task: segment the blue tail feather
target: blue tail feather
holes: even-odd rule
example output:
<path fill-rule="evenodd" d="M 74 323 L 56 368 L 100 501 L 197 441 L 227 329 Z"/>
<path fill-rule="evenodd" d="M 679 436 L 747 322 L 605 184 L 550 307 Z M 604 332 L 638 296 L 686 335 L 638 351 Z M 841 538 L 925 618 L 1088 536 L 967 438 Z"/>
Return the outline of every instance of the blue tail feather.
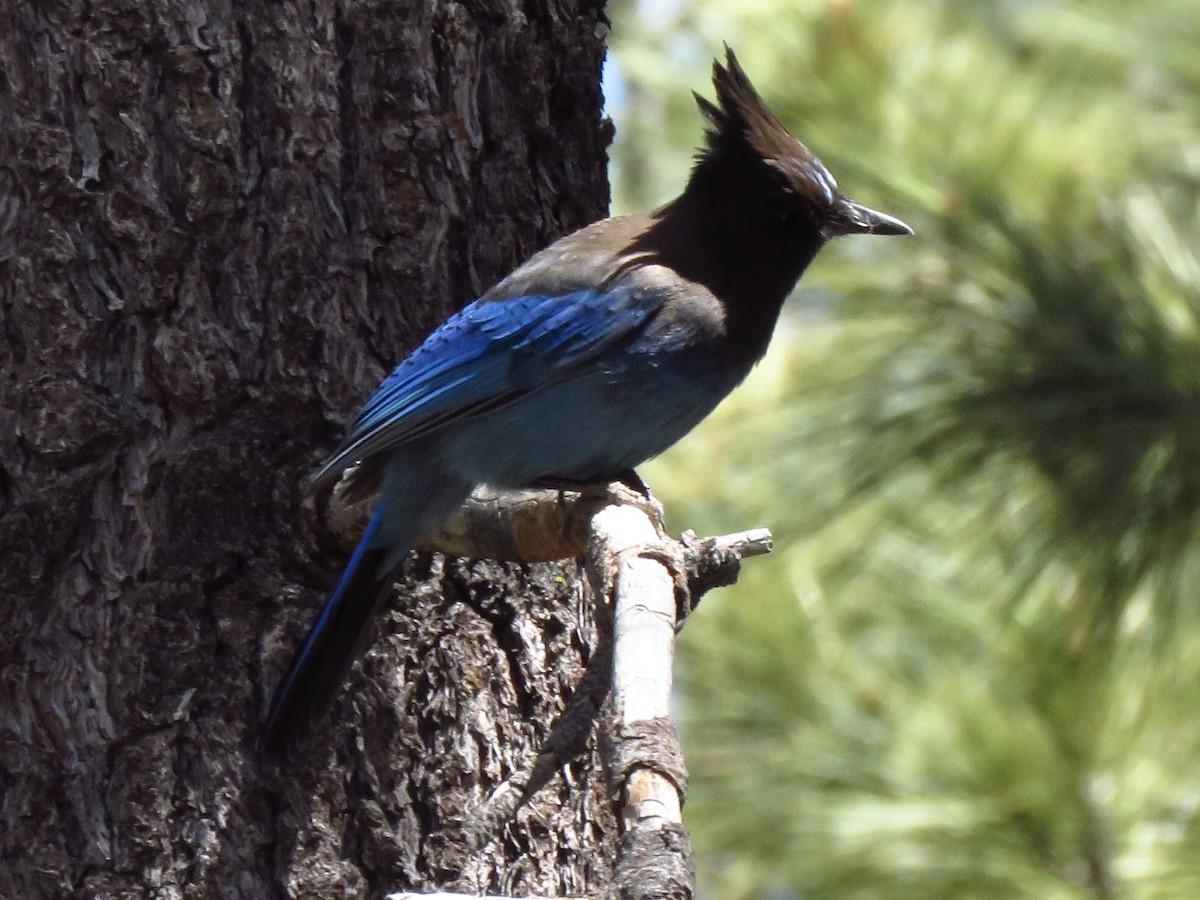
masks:
<path fill-rule="evenodd" d="M 276 691 L 260 744 L 262 754 L 269 760 L 280 762 L 292 757 L 306 742 L 314 727 L 328 711 L 351 666 L 361 650 L 368 629 L 392 580 L 395 568 L 386 566 L 387 549 L 373 544 L 385 513 L 385 505 L 379 503 L 338 584 L 331 594 Z"/>
<path fill-rule="evenodd" d="M 471 481 L 441 473 L 424 462 L 433 455 L 428 448 L 416 447 L 407 456 L 395 455 L 384 471 L 376 507 L 338 583 L 334 588 L 276 691 L 259 746 L 263 758 L 280 764 L 294 758 L 302 751 L 313 731 L 328 713 L 355 660 L 366 647 L 367 634 L 404 559 L 416 540 L 431 528 L 440 525 L 472 490 Z"/>

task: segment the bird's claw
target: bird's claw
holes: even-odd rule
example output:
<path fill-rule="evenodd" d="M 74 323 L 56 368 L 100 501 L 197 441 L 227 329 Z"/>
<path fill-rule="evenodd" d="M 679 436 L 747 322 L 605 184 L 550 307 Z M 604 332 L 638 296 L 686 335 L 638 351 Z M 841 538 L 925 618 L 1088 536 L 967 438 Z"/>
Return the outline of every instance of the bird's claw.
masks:
<path fill-rule="evenodd" d="M 609 502 L 615 505 L 632 506 L 644 512 L 651 520 L 657 532 L 661 535 L 665 535 L 665 511 L 662 505 L 649 491 L 642 482 L 640 490 L 630 485 L 625 479 L 608 483 L 602 487 L 603 496 Z"/>

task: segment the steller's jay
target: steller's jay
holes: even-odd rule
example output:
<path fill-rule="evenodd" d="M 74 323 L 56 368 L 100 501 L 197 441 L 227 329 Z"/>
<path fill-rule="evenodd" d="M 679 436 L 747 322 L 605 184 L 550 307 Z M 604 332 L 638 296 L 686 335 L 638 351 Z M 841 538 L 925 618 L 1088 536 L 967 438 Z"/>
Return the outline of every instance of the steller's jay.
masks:
<path fill-rule="evenodd" d="M 444 521 L 477 485 L 520 488 L 539 483 L 604 483 L 632 476 L 632 468 L 668 448 L 700 422 L 748 373 L 765 351 L 784 300 L 823 244 L 845 233 L 912 234 L 905 223 L 847 199 L 823 164 L 771 113 L 728 48 L 726 63 L 713 63 L 717 104 L 695 96 L 709 128 L 685 189 L 677 199 L 650 213 L 604 219 L 565 237 L 528 260 L 476 301 L 445 321 L 387 377 L 365 406 L 348 438 L 320 472 L 314 484 L 326 486 L 357 461 L 346 490 L 350 498 L 379 494 L 373 514 L 344 572 L 277 689 L 261 743 L 268 759 L 293 756 L 328 710 L 357 655 L 394 574 L 417 539 Z"/>

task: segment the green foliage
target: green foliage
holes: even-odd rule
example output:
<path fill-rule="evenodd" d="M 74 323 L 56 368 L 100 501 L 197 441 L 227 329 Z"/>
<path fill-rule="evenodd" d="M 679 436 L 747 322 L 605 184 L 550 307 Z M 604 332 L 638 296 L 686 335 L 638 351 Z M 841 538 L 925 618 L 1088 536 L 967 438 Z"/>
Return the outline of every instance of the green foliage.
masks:
<path fill-rule="evenodd" d="M 747 564 L 741 586 L 708 599 L 689 623 L 682 646 L 685 738 L 694 780 L 688 811 L 708 892 L 714 897 L 1200 897 L 1200 719 L 1193 695 L 1200 676 L 1200 539 L 1200 52 L 1200 18 L 1192 2 L 1046 2 L 989 4 L 710 0 L 705 3 L 617 8 L 614 48 L 625 86 L 613 163 L 618 207 L 642 207 L 676 192 L 702 128 L 687 93 L 726 39 L 776 110 L 827 163 L 853 197 L 904 217 L 918 232 L 913 240 L 849 238 L 828 249 L 806 277 L 769 359 L 713 420 L 647 474 L 681 525 L 713 532 L 766 523 L 777 533 L 777 557 Z"/>

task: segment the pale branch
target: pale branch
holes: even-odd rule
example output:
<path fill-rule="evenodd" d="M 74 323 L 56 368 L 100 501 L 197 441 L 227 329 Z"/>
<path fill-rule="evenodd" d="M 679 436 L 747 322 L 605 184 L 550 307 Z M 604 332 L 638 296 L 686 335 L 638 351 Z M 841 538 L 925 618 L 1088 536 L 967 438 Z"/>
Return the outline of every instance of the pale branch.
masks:
<path fill-rule="evenodd" d="M 601 509 L 612 504 L 633 503 L 650 506 L 660 520 L 663 514 L 656 500 L 644 498 L 620 482 L 579 490 L 536 489 L 496 490 L 481 485 L 440 529 L 427 535 L 416 545 L 419 550 L 440 552 L 453 557 L 532 563 L 579 557 L 586 553 L 591 519 Z M 371 512 L 376 497 L 350 502 L 343 493 L 353 466 L 327 496 L 324 519 L 333 535 L 349 549 L 358 541 Z M 313 512 L 318 510 L 314 497 Z"/>
<path fill-rule="evenodd" d="M 602 509 L 615 505 L 645 508 L 655 522 L 662 522 L 662 509 L 653 498 L 645 498 L 618 482 L 581 491 L 542 489 L 499 491 L 480 486 L 440 529 L 422 538 L 417 548 L 457 557 L 529 563 L 579 557 L 586 553 L 592 519 Z M 772 537 L 769 529 L 761 528 L 725 535 L 699 538 L 689 529 L 682 537 L 688 587 L 694 604 L 703 594 L 714 588 L 736 583 L 741 559 L 772 552 Z M 347 504 L 339 487 L 329 497 L 325 518 L 332 532 L 350 548 L 357 540 L 369 516 L 375 498 Z"/>
<path fill-rule="evenodd" d="M 438 531 L 426 536 L 419 545 L 419 549 L 432 550 L 454 556 L 530 563 L 577 557 L 585 553 L 590 519 L 612 499 L 605 493 L 531 489 L 516 491 L 495 491 L 484 487 L 476 490 L 468 500 Z"/>
<path fill-rule="evenodd" d="M 681 811 L 686 784 L 686 768 L 669 716 L 675 631 L 680 611 L 689 607 L 678 602 L 677 587 L 686 584 L 684 546 L 667 539 L 659 522 L 638 507 L 622 505 L 603 508 L 593 519 L 587 566 L 596 594 L 613 598 L 613 662 L 610 730 L 610 794 L 620 799 L 623 831 L 614 872 L 619 895 L 624 898 L 691 897 L 694 889 L 694 867 L 690 842 L 682 823 Z"/>
<path fill-rule="evenodd" d="M 595 596 L 612 608 L 611 706 L 605 743 L 609 756 L 610 795 L 620 803 L 621 838 L 615 867 L 615 895 L 627 900 L 657 900 L 692 897 L 694 889 L 694 865 L 689 837 L 681 821 L 688 776 L 677 734 L 669 718 L 675 634 L 704 591 L 736 581 L 741 559 L 770 552 L 773 542 L 767 528 L 702 539 L 687 531 L 680 540 L 671 539 L 663 528 L 661 506 L 619 484 L 592 491 L 535 490 L 512 492 L 477 491 L 442 530 L 426 539 L 422 547 L 456 555 L 528 562 L 586 554 L 586 568 Z M 458 900 L 475 895 L 392 893 L 387 900 Z M 344 521 L 361 520 L 365 511 L 342 506 Z M 493 897 L 484 900 L 534 900 L 530 898 Z M 497 826 L 494 813 L 485 817 L 489 826 Z"/>
<path fill-rule="evenodd" d="M 693 609 L 704 594 L 713 588 L 731 585 L 737 581 L 742 559 L 771 553 L 773 546 L 772 533 L 764 527 L 720 536 L 699 538 L 690 530 L 683 532 L 681 542 L 686 552 L 687 577 L 690 605 Z"/>

